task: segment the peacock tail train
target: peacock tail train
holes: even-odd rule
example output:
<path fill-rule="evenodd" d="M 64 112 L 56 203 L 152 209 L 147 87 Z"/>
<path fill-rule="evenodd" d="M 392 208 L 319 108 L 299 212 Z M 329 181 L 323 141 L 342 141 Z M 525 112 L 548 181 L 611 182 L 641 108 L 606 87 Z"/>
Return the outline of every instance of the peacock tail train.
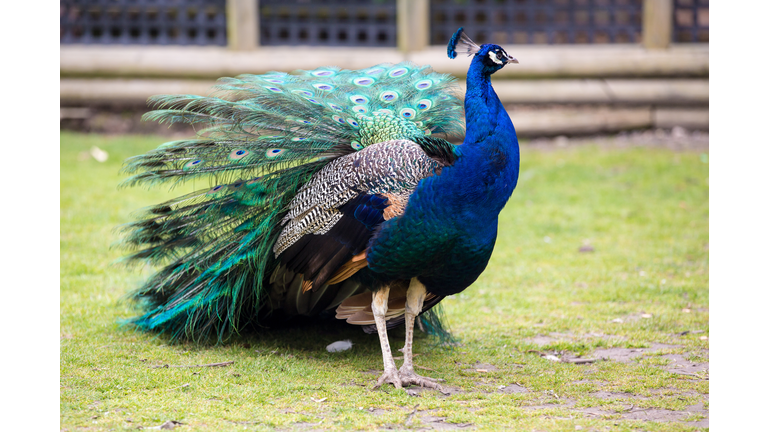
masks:
<path fill-rule="evenodd" d="M 146 154 L 126 160 L 123 171 L 132 175 L 122 185 L 177 185 L 197 178 L 209 182 L 209 187 L 145 209 L 136 222 L 123 226 L 124 245 L 133 251 L 125 260 L 149 262 L 161 269 L 129 296 L 144 306 L 143 314 L 127 321 L 142 329 L 164 332 L 174 339 L 204 340 L 210 337 L 222 340 L 244 328 L 269 318 L 279 307 L 312 316 L 337 306 L 344 298 L 367 290 L 363 283 L 350 280 L 293 298 L 276 299 L 274 293 L 302 283 L 301 276 L 281 271 L 274 252 L 291 201 L 318 171 L 333 161 L 377 143 L 408 139 L 430 153 L 453 152 L 455 146 L 433 135 L 454 136 L 462 133 L 463 106 L 453 87 L 453 78 L 410 63 L 383 64 L 356 72 L 329 67 L 289 74 L 278 72 L 219 79 L 211 96 L 165 95 L 152 97 L 149 102 L 156 110 L 146 114 L 143 119 L 167 123 L 189 123 L 198 128 L 197 138 L 170 142 Z M 440 325 L 439 311 L 432 309 L 422 315 L 422 325 L 437 335 L 446 336 Z"/>

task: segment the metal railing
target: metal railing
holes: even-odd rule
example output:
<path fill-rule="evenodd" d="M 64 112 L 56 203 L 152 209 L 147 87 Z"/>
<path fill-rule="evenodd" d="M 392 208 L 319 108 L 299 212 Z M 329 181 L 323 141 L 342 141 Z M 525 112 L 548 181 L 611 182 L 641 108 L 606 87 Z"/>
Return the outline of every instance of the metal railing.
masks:
<path fill-rule="evenodd" d="M 674 42 L 682 43 L 693 42 L 709 42 L 709 0 L 674 0 L 673 34 L 672 38 Z"/>
<path fill-rule="evenodd" d="M 448 40 L 457 27 L 464 27 L 478 44 L 488 42 L 522 44 L 581 44 L 604 43 L 639 43 L 641 39 L 643 0 L 530 0 L 498 1 L 430 0 L 430 10 L 432 15 L 430 38 L 432 45 Z"/>
<path fill-rule="evenodd" d="M 397 42 L 396 0 L 365 0 L 361 1 L 339 0 L 312 1 L 300 0 L 261 0 L 259 4 L 260 45 L 380 46 L 387 47 L 395 47 Z"/>
<path fill-rule="evenodd" d="M 227 45 L 226 0 L 60 0 L 60 43 L 65 44 L 124 44 L 147 45 Z"/>
<path fill-rule="evenodd" d="M 227 46 L 239 50 L 251 50 L 263 46 L 279 46 L 284 45 L 397 47 L 404 51 L 418 51 L 430 45 L 443 45 L 458 27 L 464 27 L 478 43 L 493 42 L 504 44 L 605 44 L 621 43 L 641 44 L 647 48 L 664 48 L 671 43 L 708 42 L 708 0 L 60 0 L 60 44 L 203 45 Z"/>

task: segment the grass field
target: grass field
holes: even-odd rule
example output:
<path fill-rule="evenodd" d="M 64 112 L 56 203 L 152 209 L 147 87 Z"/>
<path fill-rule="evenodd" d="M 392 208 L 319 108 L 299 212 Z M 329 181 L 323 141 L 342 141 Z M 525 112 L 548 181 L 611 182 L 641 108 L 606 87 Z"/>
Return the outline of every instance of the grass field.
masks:
<path fill-rule="evenodd" d="M 709 170 L 706 153 L 659 148 L 583 145 L 545 151 L 523 146 L 520 182 L 501 218 L 496 250 L 485 273 L 468 290 L 443 302 L 448 322 L 460 345 L 440 348 L 423 335 L 415 341 L 416 363 L 424 375 L 446 379 L 447 393 L 372 388 L 382 367 L 377 338 L 352 327 L 332 322 L 241 336 L 221 346 L 169 345 L 164 339 L 118 326 L 118 321 L 135 313 L 121 298 L 148 275 L 148 269 L 129 270 L 112 264 L 122 253 L 111 246 L 118 240 L 114 227 L 130 220 L 130 213 L 181 191 L 117 189 L 121 160 L 160 145 L 162 137 L 84 135 L 61 132 L 61 192 L 60 416 L 62 430 L 124 430 L 175 425 L 180 430 L 327 430 L 420 429 L 610 430 L 687 431 L 708 429 L 709 238 Z M 349 338 L 355 345 L 348 352 L 327 353 L 326 344 Z M 109 159 L 101 164 L 87 153 L 93 145 L 109 152 Z M 390 332 L 393 347 L 400 348 L 404 331 Z M 171 367 L 202 365 L 234 361 L 224 367 Z"/>

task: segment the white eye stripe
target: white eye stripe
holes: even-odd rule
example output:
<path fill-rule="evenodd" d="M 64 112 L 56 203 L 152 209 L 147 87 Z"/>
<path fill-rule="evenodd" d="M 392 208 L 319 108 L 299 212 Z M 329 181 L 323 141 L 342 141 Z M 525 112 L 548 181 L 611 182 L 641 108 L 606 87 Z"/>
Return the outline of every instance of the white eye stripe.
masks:
<path fill-rule="evenodd" d="M 502 63 L 504 62 L 499 59 L 494 51 L 490 51 L 488 54 L 489 58 L 494 62 L 497 64 L 504 64 Z"/>

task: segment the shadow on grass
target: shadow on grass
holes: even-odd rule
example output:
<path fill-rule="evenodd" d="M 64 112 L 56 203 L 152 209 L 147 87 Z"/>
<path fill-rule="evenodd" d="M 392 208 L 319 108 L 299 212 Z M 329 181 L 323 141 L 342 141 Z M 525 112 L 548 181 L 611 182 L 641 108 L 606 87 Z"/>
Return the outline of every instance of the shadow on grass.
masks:
<path fill-rule="evenodd" d="M 276 324 L 249 327 L 223 341 L 218 341 L 214 338 L 197 342 L 186 340 L 172 340 L 168 335 L 153 333 L 146 333 L 130 325 L 123 326 L 123 331 L 149 335 L 158 343 L 170 346 L 182 347 L 186 350 L 211 352 L 239 348 L 256 356 L 271 352 L 276 353 L 300 355 L 311 355 L 319 359 L 335 359 L 344 353 L 329 353 L 325 347 L 336 341 L 347 340 L 352 342 L 354 347 L 350 352 L 362 361 L 378 363 L 382 359 L 378 336 L 374 334 L 366 334 L 361 327 L 348 324 L 344 321 L 331 318 L 324 319 L 303 317 Z M 439 339 L 417 331 L 414 335 L 414 344 L 420 351 L 443 350 L 452 350 L 450 346 L 439 345 Z M 398 349 L 405 341 L 405 327 L 401 326 L 387 331 L 395 357 L 399 355 Z"/>

